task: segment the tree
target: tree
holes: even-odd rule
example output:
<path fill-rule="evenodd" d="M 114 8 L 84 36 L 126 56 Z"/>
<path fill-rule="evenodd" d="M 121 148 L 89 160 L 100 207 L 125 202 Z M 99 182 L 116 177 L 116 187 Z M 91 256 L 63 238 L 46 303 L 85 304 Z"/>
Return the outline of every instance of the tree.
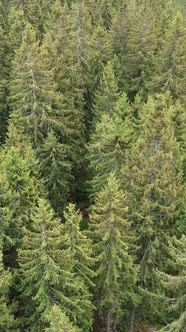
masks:
<path fill-rule="evenodd" d="M 63 242 L 64 247 L 69 253 L 70 259 L 72 263 L 72 269 L 74 276 L 78 282 L 79 286 L 81 285 L 81 302 L 82 300 L 81 309 L 82 313 L 80 312 L 78 317 L 77 324 L 79 327 L 83 327 L 83 331 L 86 331 L 90 329 L 92 325 L 92 316 L 94 307 L 91 303 L 92 296 L 91 289 L 94 285 L 92 280 L 94 276 L 93 268 L 94 264 L 92 249 L 92 243 L 91 241 L 80 228 L 82 220 L 82 214 L 78 210 L 76 211 L 74 204 L 70 203 L 67 206 L 64 212 L 65 223 L 62 225 L 63 233 L 66 238 Z"/>
<path fill-rule="evenodd" d="M 113 110 L 113 108 L 119 96 L 118 88 L 117 83 L 115 77 L 113 66 L 111 62 L 108 62 L 105 67 L 103 71 L 102 78 L 100 82 L 100 85 L 95 93 L 93 109 L 93 114 L 95 118 L 95 121 L 101 120 L 100 119 L 103 114 L 112 114 Z"/>
<path fill-rule="evenodd" d="M 186 38 L 185 40 L 186 32 L 184 18 L 178 11 L 173 17 L 165 31 L 165 36 L 163 40 L 162 47 L 159 56 L 157 73 L 154 79 L 154 89 L 158 92 L 162 92 L 169 91 L 174 100 L 179 99 L 185 103 L 185 88 L 186 84 L 185 79 L 186 47 Z"/>
<path fill-rule="evenodd" d="M 17 267 L 17 250 L 21 245 L 23 238 L 23 227 L 30 227 L 30 217 L 37 203 L 38 198 L 41 194 L 45 197 L 46 193 L 39 175 L 38 161 L 31 146 L 29 138 L 24 134 L 21 128 L 16 128 L 14 122 L 11 122 L 9 126 L 8 137 L 1 152 L 0 159 L 0 163 L 1 167 L 0 174 L 2 190 L 2 194 L 0 198 L 0 203 L 2 214 L 4 233 L 3 237 L 4 239 L 4 258 L 5 266 L 13 268 Z"/>
<path fill-rule="evenodd" d="M 12 278 L 11 274 L 9 270 L 5 270 L 3 262 L 2 243 L 2 238 L 1 241 L 0 261 L 0 328 L 2 332 L 10 332 L 15 326 L 14 317 L 12 313 L 11 306 L 9 302 L 9 290 L 12 283 Z"/>
<path fill-rule="evenodd" d="M 53 131 L 49 132 L 47 137 L 39 151 L 40 165 L 41 175 L 45 183 L 49 193 L 49 198 L 52 204 L 54 209 L 60 213 L 60 211 L 66 202 L 69 195 L 70 189 L 70 183 L 72 179 L 71 170 L 71 164 L 69 160 L 69 153 L 68 149 L 66 145 L 60 143 Z"/>
<path fill-rule="evenodd" d="M 184 331 L 186 323 L 185 300 L 185 260 L 186 254 L 185 249 L 186 239 L 185 235 L 181 235 L 183 236 L 179 239 L 175 237 L 169 240 L 169 253 L 171 257 L 170 261 L 173 268 L 176 272 L 172 275 L 161 272 L 157 273 L 160 277 L 165 288 L 172 291 L 171 297 L 174 296 L 174 298 L 170 299 L 170 303 L 169 308 L 170 311 L 176 313 L 175 320 L 168 324 L 159 331 L 164 332 L 179 332 Z"/>
<path fill-rule="evenodd" d="M 30 135 L 34 148 L 38 147 L 46 137 L 48 132 L 52 127 L 54 131 L 60 133 L 62 129 L 62 124 L 59 106 L 59 100 L 62 102 L 56 91 L 56 86 L 53 79 L 52 60 L 48 53 L 48 45 L 44 44 L 40 47 L 34 30 L 28 23 L 23 34 L 22 43 L 20 48 L 17 52 L 13 65 L 13 76 L 14 78 L 11 83 L 11 99 L 14 119 L 16 116 L 18 124 L 21 123 L 28 135 Z"/>
<path fill-rule="evenodd" d="M 124 95 L 118 100 L 112 114 L 113 115 L 103 114 L 96 126 L 95 130 L 96 131 L 92 133 L 88 147 L 88 158 L 91 177 L 89 180 L 90 197 L 95 198 L 96 194 L 104 187 L 111 172 L 114 172 L 115 176 L 119 179 L 121 178 L 121 170 L 125 162 L 126 158 L 127 151 L 131 148 L 131 143 L 133 130 L 131 124 L 129 106 Z"/>
<path fill-rule="evenodd" d="M 90 326 L 90 320 L 87 321 L 88 316 L 92 310 L 92 306 L 88 297 L 84 296 L 85 289 L 83 281 L 77 277 L 74 271 L 75 264 L 71 252 L 70 247 L 66 247 L 65 244 L 69 235 L 63 232 L 61 221 L 56 217 L 50 205 L 44 198 L 40 198 L 37 206 L 31 217 L 32 222 L 30 229 L 24 228 L 24 240 L 21 247 L 18 252 L 18 262 L 20 267 L 17 272 L 20 305 L 20 314 L 23 318 L 23 327 L 28 328 L 32 331 L 42 330 L 47 327 L 47 321 L 53 305 L 58 304 L 63 313 L 64 311 L 72 322 L 77 326 L 81 327 L 82 331 L 87 331 Z"/>
<path fill-rule="evenodd" d="M 127 238 L 129 223 L 123 218 L 128 209 L 126 206 L 126 198 L 123 193 L 119 188 L 119 185 L 113 173 L 111 173 L 105 186 L 98 194 L 90 217 L 90 229 L 92 233 L 93 241 L 93 248 L 96 259 L 95 302 L 100 314 L 104 315 L 106 330 L 109 332 L 116 328 L 118 322 L 118 318 L 121 314 L 121 309 L 123 304 L 134 296 L 133 290 L 136 274 L 132 256 L 129 253 L 129 246 Z"/>
<path fill-rule="evenodd" d="M 50 326 L 45 329 L 45 332 L 76 332 L 80 331 L 76 327 L 72 325 L 67 316 L 60 310 L 59 306 L 58 306 L 54 304 L 49 314 L 48 315 L 47 319 L 49 322 Z"/>
<path fill-rule="evenodd" d="M 7 11 L 2 1 L 0 1 L 0 37 L 1 41 L 0 60 L 0 143 L 4 143 L 7 131 L 8 121 L 10 110 L 8 99 L 9 91 L 9 87 L 10 73 L 11 67 L 10 63 L 11 59 L 10 52 L 10 44 L 8 36 L 9 34 L 9 26 L 7 16 Z"/>
<path fill-rule="evenodd" d="M 140 267 L 140 286 L 145 289 L 153 292 L 156 284 L 155 277 L 152 270 L 156 267 L 161 267 L 166 256 L 166 236 L 175 231 L 174 223 L 181 210 L 183 202 L 183 193 L 182 166 L 179 151 L 179 146 L 174 135 L 174 127 L 172 121 L 171 112 L 166 99 L 164 95 L 157 95 L 153 97 L 149 97 L 147 104 L 145 104 L 141 115 L 141 124 L 138 138 L 127 158 L 126 167 L 123 172 L 124 180 L 123 185 L 126 190 L 129 201 L 128 219 L 132 221 L 132 226 L 138 239 L 137 261 Z M 152 305 L 156 305 L 155 300 Z"/>
<path fill-rule="evenodd" d="M 19 250 L 18 255 L 18 261 L 20 268 L 18 272 L 20 296 L 20 306 L 23 319 L 23 324 L 24 328 L 28 328 L 32 331 L 41 330 L 46 327 L 46 319 L 54 303 L 57 302 L 64 306 L 65 298 L 68 303 L 68 301 L 61 290 L 66 286 L 71 288 L 69 281 L 69 276 L 71 276 L 71 270 L 63 272 L 68 263 L 64 261 L 65 257 L 63 252 L 61 249 L 61 227 L 60 222 L 54 215 L 49 203 L 43 199 L 39 199 L 39 203 L 31 217 L 32 223 L 30 230 L 24 228 L 24 240 L 22 246 Z"/>

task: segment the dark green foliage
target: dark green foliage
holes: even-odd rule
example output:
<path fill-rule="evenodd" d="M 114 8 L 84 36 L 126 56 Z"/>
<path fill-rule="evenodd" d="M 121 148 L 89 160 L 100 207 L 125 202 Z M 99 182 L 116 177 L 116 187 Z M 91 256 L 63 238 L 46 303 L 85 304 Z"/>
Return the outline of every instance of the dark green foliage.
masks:
<path fill-rule="evenodd" d="M 0 330 L 3 332 L 10 332 L 15 327 L 14 323 L 14 318 L 12 314 L 10 305 L 8 302 L 8 296 L 10 287 L 12 283 L 12 277 L 10 271 L 6 270 L 5 270 L 3 262 L 2 244 L 2 240 L 1 242 L 0 261 Z"/>
<path fill-rule="evenodd" d="M 68 159 L 69 155 L 67 145 L 61 144 L 55 135 L 53 131 L 51 131 L 44 142 L 39 151 L 40 166 L 41 174 L 43 178 L 49 193 L 49 198 L 55 210 L 56 210 L 60 213 L 69 195 L 70 188 L 69 186 L 69 182 L 72 178 L 71 171 L 71 164 Z"/>
<path fill-rule="evenodd" d="M 81 331 L 136 332 L 145 320 L 158 328 L 165 326 L 165 331 L 185 331 L 184 273 L 186 146 L 186 73 L 186 9 L 184 0 L 0 0 L 0 220 L 0 237 L 2 242 L 0 260 L 1 275 L 0 280 L 0 329 L 4 332 Z M 179 300 L 174 303 L 166 302 L 169 296 Z M 171 282 L 175 280 L 176 287 L 173 291 Z M 161 285 L 161 277 L 166 285 Z"/>

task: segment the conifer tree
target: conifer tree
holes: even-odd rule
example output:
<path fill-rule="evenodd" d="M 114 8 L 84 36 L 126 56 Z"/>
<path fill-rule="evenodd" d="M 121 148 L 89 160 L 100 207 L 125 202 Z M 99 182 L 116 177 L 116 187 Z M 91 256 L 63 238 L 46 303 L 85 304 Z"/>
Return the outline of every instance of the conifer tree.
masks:
<path fill-rule="evenodd" d="M 133 228 L 138 239 L 137 261 L 140 266 L 140 285 L 150 291 L 154 291 L 155 279 L 153 272 L 153 268 L 161 265 L 166 255 L 164 248 L 166 245 L 166 236 L 175 231 L 174 225 L 175 217 L 179 215 L 183 201 L 182 166 L 179 153 L 179 146 L 174 135 L 174 129 L 172 121 L 171 112 L 168 106 L 168 102 L 163 95 L 157 95 L 149 98 L 147 103 L 144 107 L 141 117 L 142 124 L 141 125 L 138 138 L 127 158 L 126 168 L 124 168 L 124 186 L 126 189 L 129 201 L 129 207 L 128 218 L 132 220 Z M 161 249 L 161 259 L 159 255 Z"/>
<path fill-rule="evenodd" d="M 30 225 L 30 216 L 34 209 L 38 198 L 41 194 L 45 196 L 45 192 L 41 180 L 39 179 L 38 164 L 34 151 L 32 149 L 29 139 L 25 136 L 21 130 L 17 130 L 12 122 L 9 127 L 8 136 L 7 140 L 1 152 L 0 160 L 1 168 L 0 173 L 2 189 L 2 194 L 0 200 L 0 205 L 2 209 L 4 224 L 4 238 L 5 244 L 4 248 L 5 258 L 5 265 L 12 268 L 17 266 L 16 255 L 17 257 L 17 250 L 20 246 L 22 242 L 22 231 L 24 226 L 29 227 Z"/>
<path fill-rule="evenodd" d="M 94 260 L 92 257 L 91 241 L 80 228 L 82 220 L 82 215 L 79 210 L 76 211 L 74 204 L 70 203 L 67 206 L 64 212 L 65 223 L 62 227 L 64 232 L 67 236 L 67 240 L 65 244 L 66 250 L 67 248 L 70 250 L 74 263 L 74 271 L 76 275 L 84 279 L 85 283 L 93 284 L 91 280 L 94 275 L 91 267 L 93 266 Z"/>
<path fill-rule="evenodd" d="M 81 285 L 81 302 L 82 300 L 81 308 L 83 314 L 79 313 L 78 320 L 82 324 L 77 323 L 79 327 L 83 327 L 83 330 L 89 330 L 92 325 L 92 316 L 94 307 L 91 303 L 92 295 L 90 290 L 94 285 L 92 281 L 94 275 L 93 268 L 94 262 L 92 250 L 92 243 L 90 239 L 80 229 L 81 224 L 82 220 L 82 216 L 80 212 L 75 210 L 75 205 L 70 203 L 67 207 L 64 212 L 65 223 L 62 227 L 64 233 L 66 237 L 66 241 L 64 238 L 64 248 L 68 251 L 71 258 L 72 265 L 72 269 L 74 276 L 77 280 L 79 285 Z"/>
<path fill-rule="evenodd" d="M 90 327 L 90 315 L 88 321 L 88 316 L 92 310 L 92 306 L 88 297 L 84 296 L 85 288 L 83 281 L 75 275 L 74 268 L 74 260 L 71 254 L 71 249 L 64 246 L 67 239 L 68 235 L 63 232 L 60 220 L 55 217 L 50 205 L 45 199 L 39 199 L 38 205 L 31 217 L 32 222 L 30 229 L 24 229 L 24 240 L 21 247 L 18 252 L 18 262 L 20 267 L 17 273 L 19 282 L 20 300 L 20 313 L 23 317 L 23 324 L 24 328 L 29 328 L 31 332 L 41 330 L 47 327 L 47 318 L 54 304 L 57 303 L 62 311 L 65 312 L 72 322 L 77 326 L 81 327 L 82 331 L 87 331 Z"/>
<path fill-rule="evenodd" d="M 5 270 L 3 262 L 2 243 L 2 238 L 1 240 L 0 260 L 0 330 L 3 332 L 10 332 L 15 327 L 15 323 L 13 315 L 11 311 L 11 308 L 8 297 L 10 287 L 12 283 L 12 278 L 11 274 L 9 270 Z"/>
<path fill-rule="evenodd" d="M 50 131 L 46 139 L 40 149 L 39 152 L 40 165 L 41 175 L 45 183 L 49 193 L 49 198 L 52 204 L 54 209 L 60 213 L 60 211 L 66 202 L 69 195 L 70 188 L 69 184 L 72 178 L 71 171 L 71 164 L 68 158 L 69 153 L 68 148 L 65 144 L 61 144 L 57 138 L 53 131 Z"/>
<path fill-rule="evenodd" d="M 10 63 L 11 58 L 10 54 L 10 50 L 9 33 L 9 27 L 8 20 L 7 15 L 8 17 L 7 11 L 2 1 L 0 1 L 0 37 L 1 41 L 0 58 L 0 143 L 4 143 L 6 135 L 8 122 L 9 113 L 10 111 L 8 99 L 9 91 L 9 86 L 10 72 L 11 68 Z"/>
<path fill-rule="evenodd" d="M 52 60 L 49 55 L 45 43 L 39 48 L 39 41 L 36 40 L 36 36 L 33 28 L 28 23 L 23 34 L 22 43 L 20 48 L 17 52 L 13 65 L 13 78 L 11 85 L 11 98 L 13 110 L 13 116 L 17 118 L 17 122 L 22 124 L 26 131 L 31 136 L 33 144 L 36 147 L 43 142 L 44 138 L 47 136 L 47 132 L 52 128 L 59 133 L 62 129 L 61 118 L 59 110 L 59 97 L 56 91 L 56 86 L 53 79 Z"/>
<path fill-rule="evenodd" d="M 185 296 L 185 277 L 186 273 L 185 268 L 185 261 L 186 253 L 185 249 L 186 241 L 185 233 L 179 240 L 175 237 L 169 240 L 169 253 L 171 257 L 169 260 L 174 270 L 174 275 L 172 275 L 161 272 L 158 273 L 160 277 L 165 288 L 172 291 L 172 297 L 175 297 L 170 302 L 169 307 L 169 311 L 174 312 L 174 315 L 172 315 L 173 321 L 160 330 L 162 332 L 181 332 L 185 330 L 186 322 L 186 314 L 185 307 L 186 303 Z"/>
<path fill-rule="evenodd" d="M 44 199 L 40 199 L 39 204 L 32 216 L 32 224 L 30 230 L 25 228 L 24 240 L 21 249 L 19 249 L 18 258 L 20 269 L 18 270 L 20 295 L 20 305 L 23 316 L 24 328 L 28 328 L 32 331 L 41 330 L 46 326 L 46 319 L 55 301 L 61 304 L 65 302 L 66 297 L 63 295 L 62 290 L 65 286 L 71 288 L 69 282 L 70 270 L 63 272 L 66 264 L 63 252 L 60 248 L 61 246 L 61 228 L 60 221 L 55 218 L 52 210 L 48 202 Z"/>
<path fill-rule="evenodd" d="M 118 325 L 118 318 L 121 314 L 121 310 L 122 306 L 128 299 L 133 297 L 133 290 L 135 279 L 135 270 L 132 257 L 129 255 L 128 250 L 127 236 L 129 224 L 124 218 L 127 211 L 126 203 L 126 199 L 123 193 L 119 188 L 119 185 L 113 173 L 109 177 L 107 183 L 103 189 L 98 193 L 92 213 L 90 217 L 90 226 L 94 243 L 93 248 L 96 259 L 96 277 L 95 281 L 96 285 L 95 290 L 95 303 L 98 309 L 99 313 L 103 315 L 105 321 L 106 331 L 110 332 Z"/>
<path fill-rule="evenodd" d="M 54 305 L 51 310 L 47 317 L 47 319 L 49 322 L 50 326 L 45 329 L 45 332 L 78 332 L 79 330 L 79 329 L 72 325 L 67 316 L 60 310 L 59 306 L 58 306 L 54 304 Z"/>
<path fill-rule="evenodd" d="M 93 114 L 95 117 L 96 121 L 100 120 L 101 116 L 104 114 L 112 114 L 113 110 L 113 108 L 119 96 L 118 88 L 117 83 L 115 76 L 113 67 L 112 62 L 109 61 L 106 65 L 103 71 L 102 78 L 100 82 L 100 85 L 95 93 L 93 109 Z"/>
<path fill-rule="evenodd" d="M 113 110 L 112 116 L 105 114 L 100 118 L 101 122 L 97 123 L 94 134 L 93 132 L 88 146 L 88 155 L 89 167 L 91 172 L 90 185 L 90 192 L 93 199 L 95 196 L 105 185 L 108 177 L 111 172 L 114 172 L 116 177 L 120 180 L 121 174 L 121 170 L 125 162 L 127 152 L 131 147 L 132 133 L 133 133 L 130 116 L 128 112 L 129 107 L 126 101 L 125 96 L 122 96 L 118 102 Z"/>
<path fill-rule="evenodd" d="M 185 103 L 185 88 L 186 84 L 185 77 L 186 49 L 186 33 L 185 22 L 183 16 L 178 12 L 172 19 L 167 27 L 165 31 L 165 36 L 162 44 L 162 48 L 160 52 L 159 57 L 157 73 L 154 79 L 155 88 L 157 92 L 162 92 L 169 91 L 174 99 L 175 100 L 179 98 Z"/>

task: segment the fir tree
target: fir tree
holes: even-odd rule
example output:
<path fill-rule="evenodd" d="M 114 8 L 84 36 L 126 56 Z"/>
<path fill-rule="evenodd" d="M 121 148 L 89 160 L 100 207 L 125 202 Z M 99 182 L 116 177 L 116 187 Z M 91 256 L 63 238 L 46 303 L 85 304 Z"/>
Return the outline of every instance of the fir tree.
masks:
<path fill-rule="evenodd" d="M 168 102 L 163 95 L 158 95 L 153 98 L 149 97 L 147 104 L 144 107 L 141 117 L 142 124 L 141 125 L 138 138 L 127 158 L 126 168 L 124 168 L 124 186 L 127 191 L 129 202 L 129 210 L 128 215 L 133 224 L 133 228 L 138 239 L 137 261 L 140 266 L 140 285 L 146 289 L 153 292 L 156 278 L 153 274 L 153 268 L 160 266 L 163 262 L 163 257 L 166 258 L 166 252 L 164 248 L 166 245 L 166 236 L 175 231 L 174 226 L 175 216 L 179 215 L 183 201 L 182 166 L 179 155 L 179 146 L 174 135 L 174 129 L 171 116 L 171 112 L 168 106 Z M 161 249 L 161 259 L 159 254 Z M 154 300 L 153 304 L 156 305 Z"/>
<path fill-rule="evenodd" d="M 93 255 L 91 246 L 92 244 L 91 240 L 80 230 L 82 220 L 82 216 L 80 212 L 75 210 L 74 204 L 69 204 L 64 212 L 65 223 L 62 227 L 64 233 L 66 237 L 66 240 L 64 240 L 64 248 L 68 251 L 71 258 L 73 269 L 74 276 L 78 281 L 79 285 L 81 285 L 81 300 L 82 302 L 81 307 L 82 315 L 80 312 L 77 323 L 79 327 L 83 327 L 83 331 L 91 329 L 92 321 L 92 315 L 94 307 L 91 303 L 92 293 L 91 295 L 90 287 L 92 288 L 94 285 L 92 281 L 94 274 L 93 270 L 94 260 L 92 256 Z"/>
<path fill-rule="evenodd" d="M 95 131 L 92 135 L 88 147 L 88 157 L 90 172 L 91 170 L 90 189 L 91 197 L 94 198 L 97 193 L 103 188 L 107 181 L 107 179 L 111 172 L 114 172 L 116 177 L 119 179 L 121 176 L 121 170 L 125 162 L 126 158 L 126 152 L 130 149 L 132 133 L 132 128 L 130 118 L 130 116 L 125 114 L 124 112 L 128 113 L 128 104 L 123 104 L 122 99 L 116 104 L 115 113 L 115 119 L 107 114 L 105 114 L 100 118 L 101 122 L 97 123 Z"/>
<path fill-rule="evenodd" d="M 103 71 L 102 79 L 101 79 L 99 87 L 95 93 L 93 109 L 93 114 L 95 117 L 95 121 L 101 120 L 100 119 L 103 114 L 107 114 L 111 115 L 113 111 L 113 108 L 119 96 L 118 88 L 117 83 L 115 77 L 113 66 L 111 62 L 108 62 Z"/>
<path fill-rule="evenodd" d="M 40 167 L 42 177 L 45 183 L 49 193 L 49 198 L 55 210 L 59 212 L 62 208 L 67 200 L 70 190 L 70 181 L 72 180 L 71 169 L 71 164 L 68 158 L 68 154 L 69 154 L 67 146 L 65 144 L 61 144 L 55 135 L 53 131 L 51 131 L 44 142 L 39 151 Z"/>
<path fill-rule="evenodd" d="M 162 92 L 169 91 L 174 99 L 175 100 L 179 98 L 185 103 L 185 88 L 186 84 L 185 79 L 186 48 L 186 40 L 185 38 L 186 34 L 186 30 L 185 26 L 184 19 L 179 11 L 172 19 L 167 27 L 165 31 L 165 36 L 162 44 L 162 48 L 159 55 L 157 73 L 154 79 L 154 89 L 158 92 Z"/>
<path fill-rule="evenodd" d="M 8 332 L 12 331 L 13 328 L 15 328 L 15 323 L 8 297 L 10 287 L 12 283 L 12 278 L 11 274 L 9 270 L 5 270 L 3 262 L 2 243 L 2 239 L 1 242 L 0 261 L 0 328 L 2 332 Z"/>
<path fill-rule="evenodd" d="M 62 129 L 61 118 L 59 111 L 59 97 L 56 91 L 56 87 L 53 79 L 52 60 L 48 53 L 48 45 L 44 44 L 40 47 L 33 29 L 28 23 L 25 29 L 23 35 L 21 47 L 17 52 L 13 65 L 14 69 L 13 72 L 14 78 L 11 84 L 11 98 L 14 118 L 17 117 L 17 122 L 22 124 L 26 131 L 31 136 L 33 144 L 36 147 L 42 143 L 48 132 L 52 128 L 59 133 Z"/>
<path fill-rule="evenodd" d="M 49 322 L 50 326 L 45 329 L 45 332 L 78 332 L 79 330 L 79 329 L 72 325 L 67 316 L 60 310 L 59 306 L 55 305 L 54 305 L 51 310 L 47 317 L 47 319 Z"/>
<path fill-rule="evenodd" d="M 186 322 L 186 313 L 185 308 L 186 304 L 185 293 L 185 260 L 186 254 L 185 250 L 186 238 L 184 234 L 179 240 L 175 237 L 169 240 L 169 255 L 172 257 L 169 260 L 174 270 L 174 275 L 167 274 L 162 272 L 158 274 L 160 277 L 165 288 L 166 288 L 172 292 L 171 298 L 173 296 L 175 297 L 171 299 L 169 296 L 170 305 L 169 303 L 169 311 L 173 312 L 174 321 L 173 321 L 160 330 L 162 332 L 180 332 L 185 330 Z"/>
<path fill-rule="evenodd" d="M 135 279 L 135 269 L 133 265 L 133 260 L 128 252 L 127 235 L 129 223 L 123 218 L 127 211 L 126 202 L 126 198 L 120 189 L 117 181 L 113 173 L 109 176 L 107 184 L 97 196 L 90 219 L 90 227 L 94 243 L 93 248 L 96 257 L 95 302 L 100 314 L 104 315 L 106 330 L 109 332 L 118 325 L 118 318 L 121 314 L 122 305 L 131 297 L 133 297 L 133 293 L 132 288 L 134 287 Z"/>

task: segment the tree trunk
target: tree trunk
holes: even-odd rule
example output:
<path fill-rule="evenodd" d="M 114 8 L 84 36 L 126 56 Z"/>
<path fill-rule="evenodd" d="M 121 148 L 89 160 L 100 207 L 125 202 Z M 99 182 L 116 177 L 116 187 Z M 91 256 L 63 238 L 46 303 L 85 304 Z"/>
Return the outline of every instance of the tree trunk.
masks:
<path fill-rule="evenodd" d="M 130 311 L 130 315 L 129 322 L 128 332 L 133 332 L 134 324 L 135 312 L 135 308 L 136 307 L 132 306 Z"/>

